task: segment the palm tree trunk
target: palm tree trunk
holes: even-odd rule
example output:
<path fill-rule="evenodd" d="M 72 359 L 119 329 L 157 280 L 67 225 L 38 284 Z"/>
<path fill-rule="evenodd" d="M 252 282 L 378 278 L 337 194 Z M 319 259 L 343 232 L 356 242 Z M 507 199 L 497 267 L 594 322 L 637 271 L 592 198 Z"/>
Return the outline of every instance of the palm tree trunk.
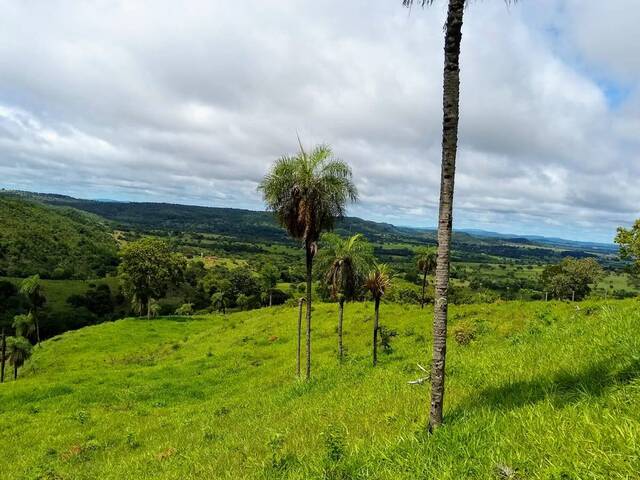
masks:
<path fill-rule="evenodd" d="M 421 307 L 422 310 L 424 307 L 425 301 L 426 281 L 427 275 L 427 271 L 426 268 L 423 275 L 422 288 Z"/>
<path fill-rule="evenodd" d="M 429 431 L 441 425 L 443 418 L 443 406 L 445 386 L 445 373 L 448 297 L 450 265 L 450 251 L 455 169 L 458 135 L 460 78 L 459 61 L 465 0 L 450 0 L 446 25 L 445 46 L 443 109 L 442 165 L 438 229 L 437 237 L 438 241 L 435 291 L 433 337 L 433 360 L 431 378 L 431 401 L 429 423 Z"/>
<path fill-rule="evenodd" d="M 273 293 L 274 292 L 270 291 L 269 296 L 269 307 L 272 307 L 272 299 Z"/>
<path fill-rule="evenodd" d="M 299 378 L 301 374 L 301 340 L 302 318 L 302 306 L 305 299 L 301 298 L 299 300 L 299 310 L 297 330 L 297 362 L 296 373 Z"/>
<path fill-rule="evenodd" d="M 147 309 L 147 319 L 150 320 L 151 316 L 150 307 L 151 303 L 151 299 L 148 299 L 146 303 Z"/>
<path fill-rule="evenodd" d="M 373 366 L 377 366 L 377 342 L 379 323 L 379 310 L 380 298 L 376 298 L 375 301 L 374 327 L 373 332 Z"/>
<path fill-rule="evenodd" d="M 0 383 L 4 382 L 5 373 L 6 351 L 6 340 L 5 331 L 3 327 L 2 332 L 1 358 L 0 361 L 1 362 L 0 375 Z"/>
<path fill-rule="evenodd" d="M 17 380 L 18 374 L 18 367 L 17 363 L 14 363 L 14 380 Z"/>
<path fill-rule="evenodd" d="M 307 327 L 306 336 L 306 379 L 309 380 L 311 373 L 311 322 L 312 292 L 312 273 L 313 253 L 311 244 L 306 241 L 306 318 Z"/>
<path fill-rule="evenodd" d="M 339 303 L 339 308 L 338 331 L 338 347 L 339 359 L 341 363 L 343 359 L 343 322 L 344 302 L 345 302 L 344 298 L 340 298 Z"/>

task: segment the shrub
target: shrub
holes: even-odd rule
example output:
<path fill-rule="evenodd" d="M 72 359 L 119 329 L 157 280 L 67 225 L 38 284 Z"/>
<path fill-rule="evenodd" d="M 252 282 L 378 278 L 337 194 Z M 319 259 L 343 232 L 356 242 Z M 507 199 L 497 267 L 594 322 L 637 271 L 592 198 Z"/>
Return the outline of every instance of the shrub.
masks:
<path fill-rule="evenodd" d="M 453 332 L 455 340 L 458 344 L 462 346 L 467 345 L 476 338 L 477 332 L 476 326 L 472 323 L 468 321 L 463 321 L 454 326 Z"/>
<path fill-rule="evenodd" d="M 384 353 L 392 353 L 393 349 L 391 342 L 393 338 L 397 336 L 397 332 L 381 324 L 378 331 L 380 336 L 380 344 Z"/>
<path fill-rule="evenodd" d="M 175 310 L 175 314 L 181 316 L 188 316 L 193 315 L 194 311 L 192 303 L 185 303 Z"/>

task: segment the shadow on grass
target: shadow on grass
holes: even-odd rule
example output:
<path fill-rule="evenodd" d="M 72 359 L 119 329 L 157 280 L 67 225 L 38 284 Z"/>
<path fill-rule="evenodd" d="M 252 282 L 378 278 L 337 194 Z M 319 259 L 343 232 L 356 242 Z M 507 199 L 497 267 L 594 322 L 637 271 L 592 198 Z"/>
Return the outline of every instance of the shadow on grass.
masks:
<path fill-rule="evenodd" d="M 493 387 L 482 390 L 458 407 L 462 410 L 475 407 L 486 407 L 504 410 L 514 409 L 544 401 L 550 401 L 555 407 L 560 407 L 586 399 L 602 396 L 608 387 L 628 384 L 640 377 L 640 357 L 634 359 L 620 369 L 620 361 L 613 358 L 593 364 L 587 368 L 577 372 L 564 369 L 550 376 L 524 381 L 511 382 L 497 387 Z M 456 418 L 460 414 L 454 410 L 450 416 Z"/>

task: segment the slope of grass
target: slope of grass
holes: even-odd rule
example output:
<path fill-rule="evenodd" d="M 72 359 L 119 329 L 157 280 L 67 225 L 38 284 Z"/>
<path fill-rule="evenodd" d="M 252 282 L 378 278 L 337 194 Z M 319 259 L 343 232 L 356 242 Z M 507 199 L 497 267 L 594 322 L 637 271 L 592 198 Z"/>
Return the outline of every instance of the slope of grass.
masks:
<path fill-rule="evenodd" d="M 431 343 L 429 311 L 383 303 L 380 322 L 397 331 L 392 353 L 382 355 L 378 368 L 370 367 L 372 312 L 371 304 L 347 304 L 345 322 L 347 361 L 340 367 L 336 360 L 336 305 L 318 304 L 314 309 L 313 380 L 307 384 L 294 378 L 296 309 L 284 307 L 202 318 L 127 319 L 63 334 L 44 343 L 21 373 L 23 377 L 0 386 L 0 439 L 4 445 L 0 466 L 4 479 L 161 479 L 242 478 L 412 479 L 511 478 L 554 479 L 637 478 L 640 467 L 640 312 L 637 300 L 593 303 L 513 303 L 452 307 L 445 426 L 432 435 L 426 434 L 428 385 L 413 386 L 406 383 L 423 375 L 415 363 L 427 366 Z M 462 331 L 476 333 L 469 345 L 459 345 L 453 338 Z M 519 473 L 508 478 L 511 468 Z"/>

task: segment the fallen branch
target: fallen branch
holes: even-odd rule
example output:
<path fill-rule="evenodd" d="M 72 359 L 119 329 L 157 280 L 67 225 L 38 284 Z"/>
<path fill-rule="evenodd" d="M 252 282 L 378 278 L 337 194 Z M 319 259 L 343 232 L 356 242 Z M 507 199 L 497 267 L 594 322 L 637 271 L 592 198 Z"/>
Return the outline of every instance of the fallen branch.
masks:
<path fill-rule="evenodd" d="M 428 375 L 428 376 L 417 379 L 418 380 L 409 381 L 408 384 L 415 385 L 421 385 L 430 380 L 430 375 Z M 419 369 L 428 374 L 430 373 L 423 367 L 423 366 L 418 363 L 417 365 Z"/>

